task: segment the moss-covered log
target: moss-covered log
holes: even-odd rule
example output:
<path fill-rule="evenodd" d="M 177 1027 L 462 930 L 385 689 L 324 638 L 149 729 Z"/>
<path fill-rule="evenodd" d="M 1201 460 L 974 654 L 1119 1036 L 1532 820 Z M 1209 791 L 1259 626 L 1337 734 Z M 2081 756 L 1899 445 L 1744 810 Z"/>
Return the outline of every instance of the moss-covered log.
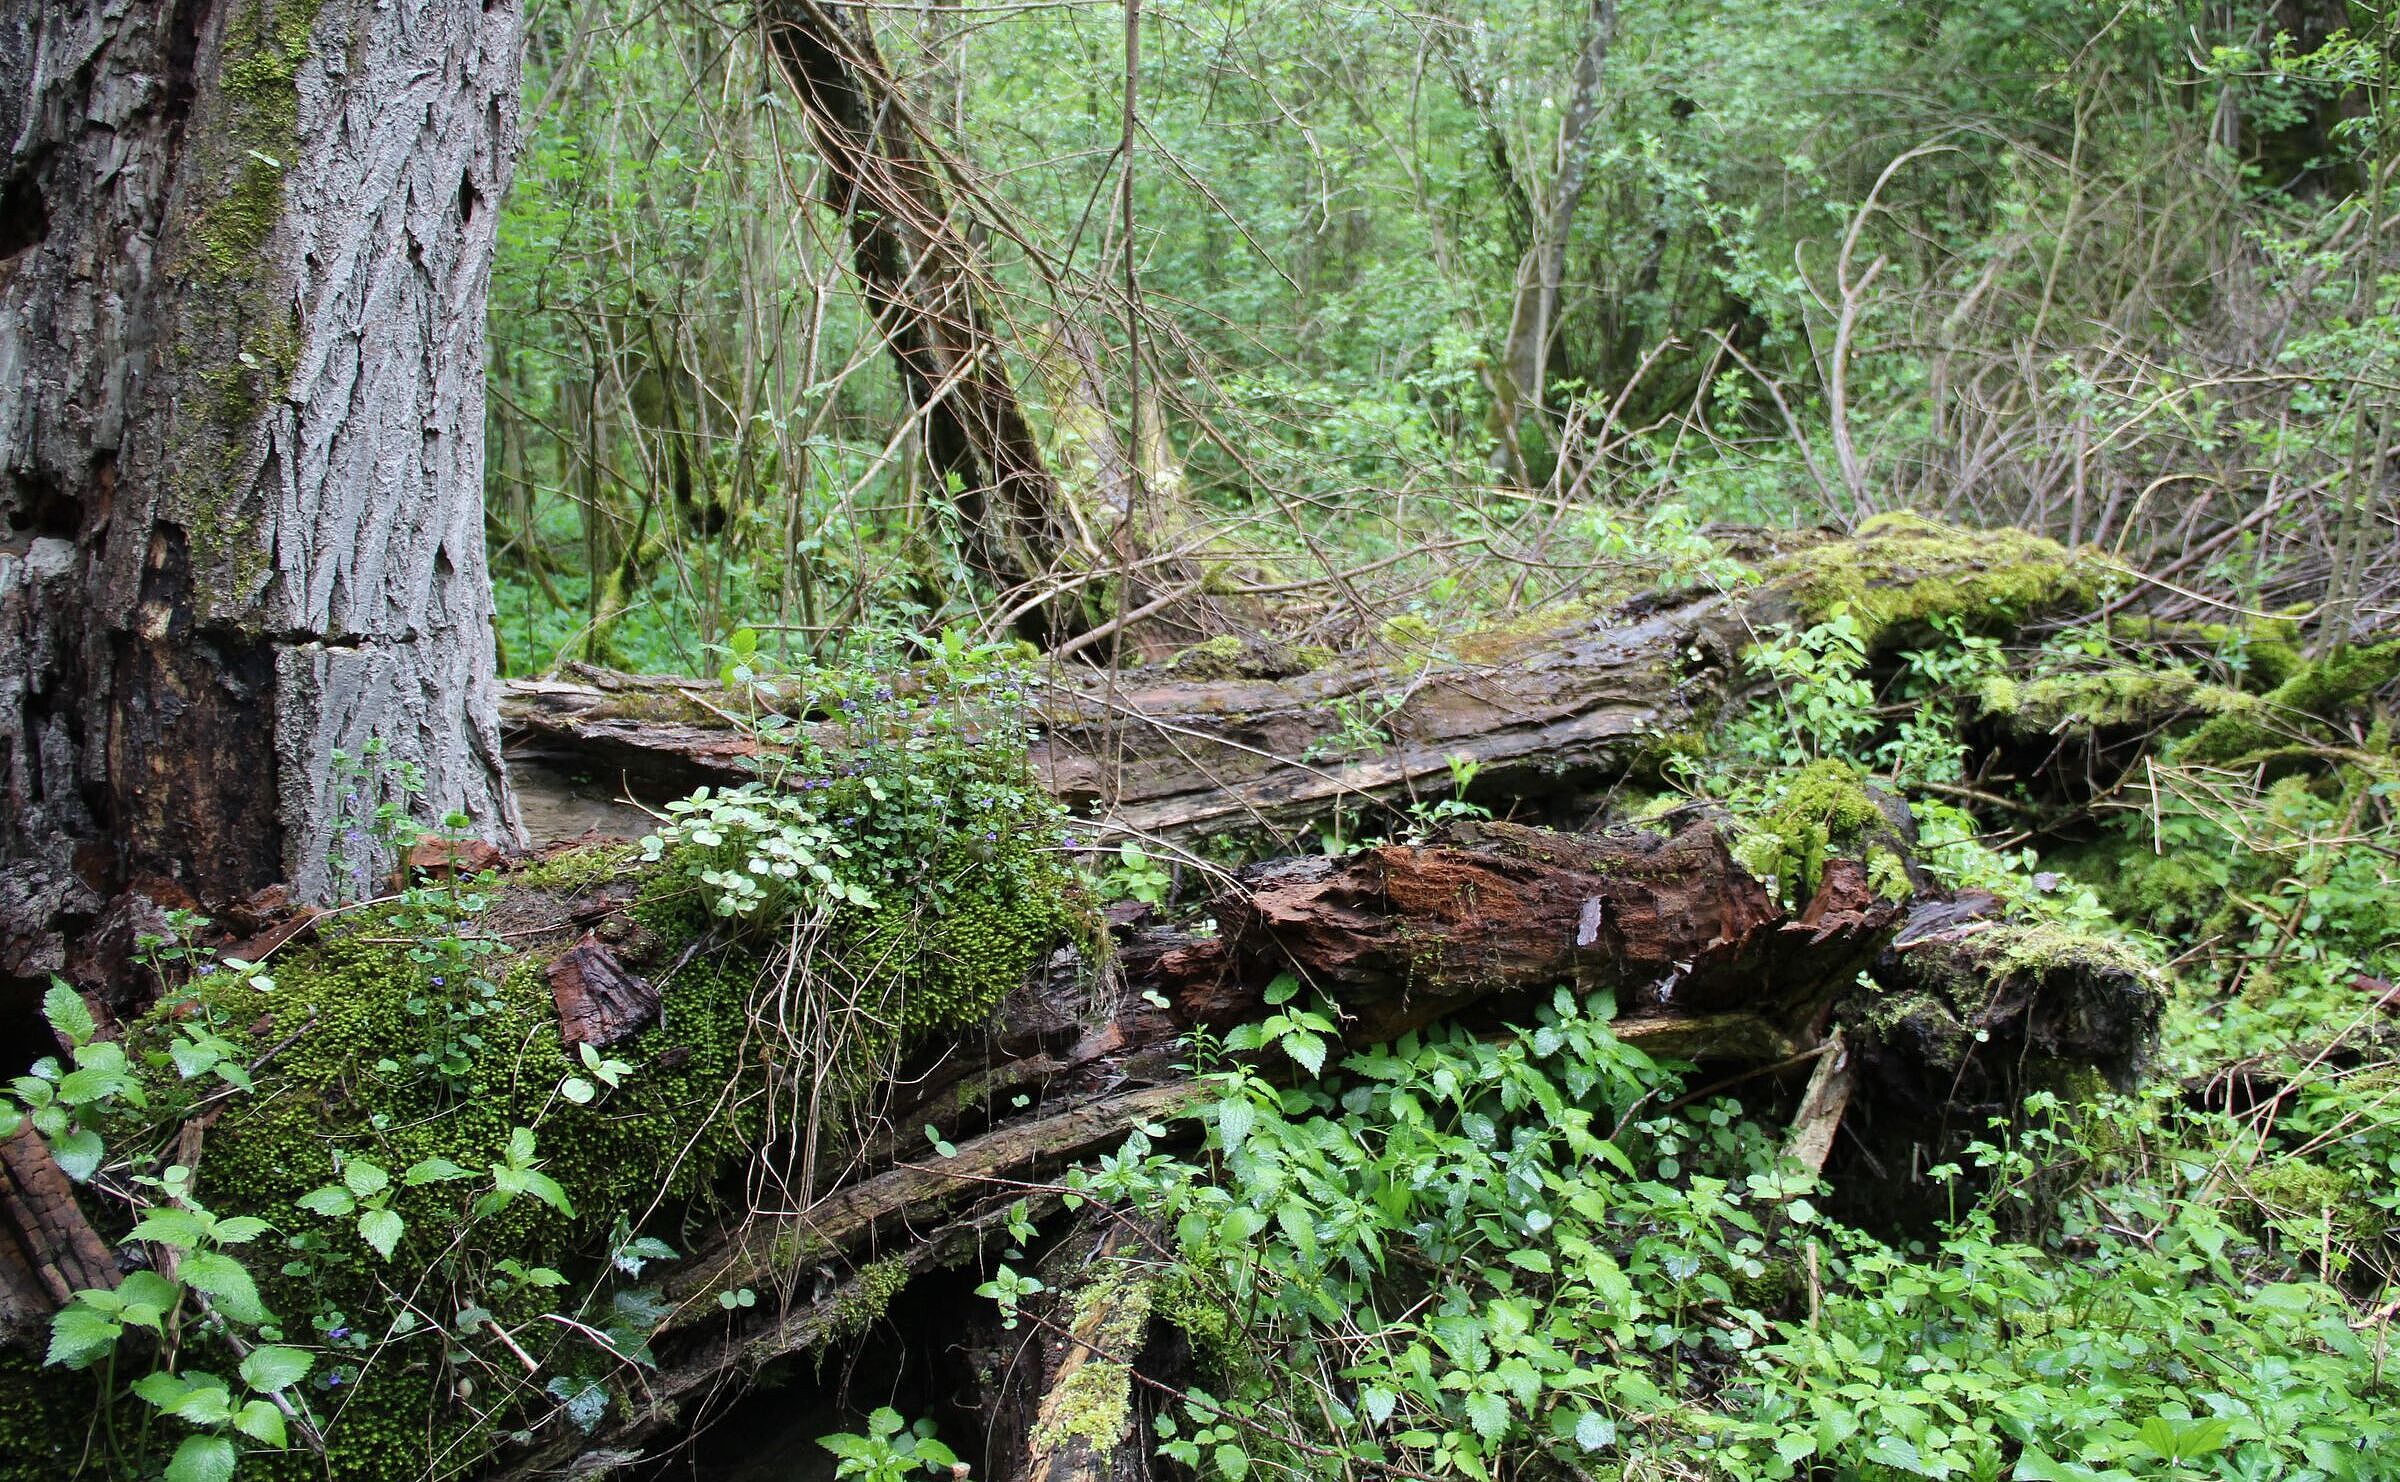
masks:
<path fill-rule="evenodd" d="M 1872 647 L 1887 651 L 1928 635 L 1938 618 L 1984 633 L 2008 633 L 2030 617 L 2090 608 L 2111 570 L 2103 560 L 2018 531 L 1966 532 L 1900 514 L 1871 521 L 1854 537 L 1816 541 L 1758 561 L 1749 580 L 1728 591 L 1641 598 L 1609 610 L 1540 611 L 1506 625 L 1449 637 L 1413 629 L 1374 651 L 1275 676 L 1193 678 L 1210 666 L 1169 664 L 1120 677 L 1058 675 L 1039 702 L 1046 735 L 1035 760 L 1050 789 L 1077 811 L 1141 833 L 1186 837 L 1239 830 L 1284 836 L 1339 809 L 1366 812 L 1454 793 L 1454 763 L 1475 768 L 1469 797 L 1501 805 L 1571 794 L 1657 767 L 1678 749 L 1699 749 L 1698 736 L 1753 684 L 1741 657 L 1760 632 L 1848 611 Z M 653 794 L 746 776 L 755 746 L 728 722 L 714 685 L 586 672 L 574 679 L 516 683 L 504 703 L 513 747 L 527 755 L 568 761 Z"/>

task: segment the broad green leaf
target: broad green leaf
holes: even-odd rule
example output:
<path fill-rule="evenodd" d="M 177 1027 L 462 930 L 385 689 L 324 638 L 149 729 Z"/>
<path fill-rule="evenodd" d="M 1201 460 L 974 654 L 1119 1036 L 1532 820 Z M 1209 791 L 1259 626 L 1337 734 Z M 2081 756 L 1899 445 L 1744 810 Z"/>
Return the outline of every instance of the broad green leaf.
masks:
<path fill-rule="evenodd" d="M 457 1180 L 474 1176 L 469 1171 L 444 1158 L 431 1157 L 415 1163 L 403 1175 L 403 1182 L 411 1188 L 436 1182 Z"/>
<path fill-rule="evenodd" d="M 1503 1395 L 1486 1391 L 1472 1391 L 1464 1398 L 1463 1405 L 1469 1423 L 1476 1433 L 1488 1443 L 1497 1444 L 1507 1432 L 1509 1425 L 1509 1407 Z"/>
<path fill-rule="evenodd" d="M 131 1387 L 135 1395 L 156 1408 L 171 1414 L 190 1392 L 191 1385 L 180 1376 L 166 1370 L 155 1370 L 138 1378 Z"/>
<path fill-rule="evenodd" d="M 1319 1035 L 1303 1030 L 1295 1030 L 1285 1035 L 1280 1042 L 1288 1055 L 1312 1076 L 1321 1074 L 1327 1055 L 1326 1042 Z"/>
<path fill-rule="evenodd" d="M 217 1244 L 245 1244 L 267 1232 L 270 1228 L 264 1220 L 248 1216 L 220 1219 L 210 1234 Z"/>
<path fill-rule="evenodd" d="M 156 1242 L 184 1250 L 194 1249 L 204 1244 L 211 1231 L 203 1219 L 189 1210 L 170 1206 L 151 1210 L 134 1226 L 128 1239 Z"/>
<path fill-rule="evenodd" d="M 44 1016 L 51 1028 L 72 1046 L 81 1046 L 91 1041 L 97 1032 L 96 1021 L 84 999 L 70 985 L 54 977 L 42 1001 Z"/>
<path fill-rule="evenodd" d="M 126 1275 L 115 1294 L 122 1305 L 118 1313 L 119 1319 L 127 1325 L 159 1330 L 165 1314 L 173 1309 L 183 1296 L 180 1288 L 153 1270 L 137 1270 Z"/>
<path fill-rule="evenodd" d="M 164 1482 L 229 1482 L 235 1471 L 237 1460 L 236 1448 L 228 1438 L 215 1435 L 196 1435 L 185 1438 L 170 1461 L 164 1475 Z"/>
<path fill-rule="evenodd" d="M 370 1208 L 361 1215 L 358 1225 L 360 1235 L 379 1256 L 390 1261 L 399 1241 L 405 1232 L 405 1222 L 398 1213 L 387 1208 Z"/>
<path fill-rule="evenodd" d="M 1574 1437 L 1579 1447 L 1586 1451 L 1596 1451 L 1614 1444 L 1617 1438 L 1617 1425 L 1614 1420 L 1597 1412 L 1585 1411 L 1579 1417 L 1575 1426 Z"/>
<path fill-rule="evenodd" d="M 105 1149 L 101 1137 L 92 1129 L 79 1127 L 51 1139 L 50 1146 L 54 1159 L 71 1180 L 78 1183 L 87 1182 L 98 1170 L 105 1158 Z"/>
<path fill-rule="evenodd" d="M 122 1331 L 122 1326 L 116 1318 L 79 1299 L 59 1309 L 51 1321 L 51 1337 L 45 1360 L 47 1364 L 83 1369 L 113 1349 Z"/>
<path fill-rule="evenodd" d="M 284 1416 L 275 1404 L 266 1400 L 251 1400 L 244 1405 L 234 1418 L 233 1423 L 236 1429 L 268 1446 L 278 1449 L 286 1447 L 288 1440 Z"/>
<path fill-rule="evenodd" d="M 272 1315 L 264 1306 L 251 1275 L 239 1262 L 219 1252 L 199 1251 L 187 1254 L 179 1266 L 179 1276 L 187 1286 L 208 1296 L 217 1310 L 236 1322 L 255 1326 L 272 1320 Z"/>
<path fill-rule="evenodd" d="M 266 1345 L 255 1349 L 241 1361 L 239 1371 L 241 1378 L 251 1389 L 263 1393 L 273 1393 L 284 1389 L 304 1378 L 313 1368 L 314 1356 L 306 1351 L 282 1345 Z"/>
<path fill-rule="evenodd" d="M 303 1209 L 316 1214 L 337 1218 L 349 1214 L 356 1206 L 355 1198 L 347 1189 L 339 1185 L 326 1185 L 304 1194 L 295 1202 Z"/>
<path fill-rule="evenodd" d="M 525 1190 L 569 1218 L 573 1217 L 574 1211 L 563 1188 L 554 1180 L 542 1173 L 527 1170 L 520 1175 Z"/>
<path fill-rule="evenodd" d="M 1223 1145 L 1228 1151 L 1237 1150 L 1247 1138 L 1255 1124 L 1257 1108 L 1247 1097 L 1237 1094 L 1220 1103 L 1218 1110 L 1219 1131 Z"/>

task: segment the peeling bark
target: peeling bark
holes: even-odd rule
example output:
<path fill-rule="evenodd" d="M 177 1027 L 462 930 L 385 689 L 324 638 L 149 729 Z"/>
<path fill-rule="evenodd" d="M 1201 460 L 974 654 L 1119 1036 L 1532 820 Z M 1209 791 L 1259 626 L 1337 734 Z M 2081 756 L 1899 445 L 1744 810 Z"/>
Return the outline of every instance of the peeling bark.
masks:
<path fill-rule="evenodd" d="M 498 211 L 515 143 L 517 5 L 506 0 L 232 0 L 132 6 L 100 0 L 11 0 L 0 8 L 0 104 L 11 199 L 27 203 L 0 271 L 0 678 L 4 971 L 21 975 L 64 967 L 66 939 L 110 896 L 131 886 L 221 904 L 283 879 L 320 896 L 341 803 L 329 753 L 382 739 L 396 762 L 423 768 L 427 808 L 465 811 L 488 838 L 514 837 L 496 730 L 497 688 L 482 534 L 482 324 Z"/>
<path fill-rule="evenodd" d="M 23 1127 L 0 1143 L 0 1343 L 27 1342 L 47 1332 L 49 1316 L 84 1288 L 117 1286 L 120 1273 L 108 1248 L 93 1229 L 76 1200 L 72 1184 L 41 1138 L 29 1127 Z"/>
<path fill-rule="evenodd" d="M 558 1013 L 562 1042 L 570 1048 L 584 1044 L 601 1050 L 623 1041 L 657 1019 L 663 999 L 661 990 L 644 978 L 627 972 L 596 935 L 588 932 L 579 943 L 550 964 L 546 972 Z"/>

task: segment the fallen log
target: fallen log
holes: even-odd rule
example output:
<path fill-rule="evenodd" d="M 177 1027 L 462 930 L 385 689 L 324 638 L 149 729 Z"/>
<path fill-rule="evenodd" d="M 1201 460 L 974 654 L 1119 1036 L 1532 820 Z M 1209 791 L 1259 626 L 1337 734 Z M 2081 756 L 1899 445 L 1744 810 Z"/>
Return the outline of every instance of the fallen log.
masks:
<path fill-rule="evenodd" d="M 1447 1017 L 1496 1032 L 1560 985 L 1616 994 L 1621 1036 L 1656 1053 L 1757 1073 L 1814 1069 L 1794 1120 L 1793 1156 L 1843 1177 L 1835 1134 L 1863 1115 L 1882 1138 L 1912 1129 L 1930 1145 L 1941 1118 L 1917 1105 L 1923 1090 L 1944 1077 L 1981 1089 L 2008 1077 L 2031 1045 L 2044 1063 L 2121 1072 L 2156 1025 L 2157 990 L 2123 958 L 2007 925 L 1989 895 L 1888 900 L 1870 888 L 1863 863 L 1837 857 L 1805 903 L 1786 906 L 1732 858 L 1722 820 L 1694 810 L 1659 828 L 1578 836 L 1486 823 L 1458 829 L 1431 845 L 1377 847 L 1346 858 L 1274 861 L 1242 871 L 1211 903 L 1215 931 L 1137 921 L 1119 932 L 1115 1004 L 1098 1020 L 1076 1012 L 1088 991 L 1069 963 L 1011 1000 L 979 1037 L 922 1053 L 885 1112 L 887 1136 L 867 1139 L 866 1173 L 797 1208 L 756 1211 L 686 1259 L 665 1286 L 673 1310 L 651 1339 L 659 1365 L 591 1436 L 556 1428 L 498 1475 L 521 1479 L 628 1455 L 693 1424 L 694 1406 L 787 1355 L 823 1349 L 865 1289 L 880 1293 L 947 1266 L 988 1263 L 1018 1203 L 1036 1221 L 1058 1206 L 1064 1167 L 1165 1122 L 1203 1098 L 1180 1049 L 1192 1029 L 1222 1030 L 1269 1013 L 1275 980 L 1289 974 L 1338 1003 L 1342 1042 L 1360 1048 Z M 1142 1475 L 1121 1448 L 1063 1422 L 1078 1368 L 1103 1363 L 1084 1387 L 1124 1378 L 1106 1366 L 1131 1357 L 1074 1335 L 1112 1301 L 1050 1303 L 1036 1386 L 991 1445 L 1016 1477 L 1096 1482 Z M 779 1293 L 757 1316 L 729 1315 L 714 1298 L 730 1289 Z M 1937 997 L 1960 1033 L 1938 1039 L 1927 1026 Z M 955 1142 L 946 1157 L 925 1153 L 925 1128 Z M 1980 974 L 1997 986 L 1971 1002 L 1957 995 Z M 1126 1238 L 1129 1226 L 1088 1224 L 1088 1232 Z"/>
<path fill-rule="evenodd" d="M 1927 632 L 1930 618 L 1955 617 L 1982 632 L 2007 632 L 2029 617 L 2090 603 L 2110 568 L 2102 560 L 2017 531 L 1966 533 L 1907 516 L 1883 516 L 1856 535 L 1763 557 L 1752 581 L 1726 590 L 1645 596 L 1607 608 L 1558 608 L 1455 638 L 1399 640 L 1301 672 L 1268 677 L 1193 678 L 1203 664 L 1134 669 L 1116 677 L 1060 665 L 1039 694 L 1036 774 L 1077 812 L 1139 834 L 1184 837 L 1248 829 L 1280 838 L 1339 809 L 1376 810 L 1454 794 L 1454 762 L 1473 764 L 1470 797 L 1497 807 L 1574 795 L 1659 766 L 1753 685 L 1741 657 L 1761 632 L 1847 610 L 1872 646 L 1887 651 Z M 512 756 L 594 770 L 645 800 L 748 778 L 759 751 L 713 684 L 575 669 L 570 678 L 513 682 L 503 701 Z"/>

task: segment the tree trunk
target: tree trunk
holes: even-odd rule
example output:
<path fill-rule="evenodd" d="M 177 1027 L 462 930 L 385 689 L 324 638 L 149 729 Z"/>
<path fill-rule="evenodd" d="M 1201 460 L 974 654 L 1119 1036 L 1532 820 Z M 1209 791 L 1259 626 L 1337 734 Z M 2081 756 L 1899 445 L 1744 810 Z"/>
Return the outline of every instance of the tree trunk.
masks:
<path fill-rule="evenodd" d="M 1822 617 L 1830 592 L 1855 582 L 1854 604 L 1899 612 L 1939 591 L 1944 606 L 1987 632 L 2093 598 L 2101 568 L 2045 540 L 2009 531 L 1975 534 L 1898 518 L 1839 544 L 1788 533 L 1746 539 L 1760 581 L 1730 590 L 1637 597 L 1610 613 L 1553 612 L 1433 642 L 1405 655 L 1356 654 L 1304 673 L 1195 680 L 1173 665 L 1104 677 L 1063 667 L 1041 696 L 1036 764 L 1053 792 L 1080 811 L 1142 834 L 1184 838 L 1244 830 L 1287 841 L 1325 819 L 1373 817 L 1457 792 L 1461 758 L 1476 767 L 1468 798 L 1501 809 L 1527 804 L 1573 823 L 1576 801 L 1663 762 L 1751 692 L 1743 652 L 1761 633 Z M 712 684 L 585 672 L 582 681 L 529 681 L 511 685 L 506 707 L 513 740 L 527 756 L 565 758 L 655 802 L 697 786 L 752 776 L 753 740 L 729 726 Z M 1889 652 L 1925 631 L 1921 618 L 1877 622 L 1872 646 Z"/>
<path fill-rule="evenodd" d="M 873 35 L 869 8 L 812 0 L 770 0 L 760 11 L 766 42 L 798 97 L 831 182 L 830 201 L 847 222 L 855 274 L 923 426 L 925 460 L 938 481 L 954 481 L 968 563 L 996 589 L 1005 592 L 1050 569 L 1069 540 L 1054 511 L 1055 487 L 991 327 L 977 253 L 952 211 L 940 172 L 923 150 Z"/>
<path fill-rule="evenodd" d="M 1560 122 L 1557 172 L 1540 210 L 1531 214 L 1531 242 L 1517 269 L 1506 341 L 1492 389 L 1491 427 L 1497 439 L 1496 458 L 1522 484 L 1531 480 L 1523 455 L 1523 418 L 1541 405 L 1545 392 L 1549 344 L 1554 334 L 1566 248 L 1589 179 L 1588 133 L 1599 111 L 1601 79 L 1616 31 L 1617 0 L 1593 0 L 1576 62 L 1568 105 Z"/>
<path fill-rule="evenodd" d="M 396 765 L 422 769 L 425 809 L 464 812 L 486 837 L 516 831 L 499 754 L 491 597 L 483 553 L 483 317 L 498 211 L 516 140 L 518 6 L 506 0 L 199 0 L 130 5 L 98 0 L 8 0 L 0 9 L 0 116 L 9 150 L 0 209 L 0 446 L 6 530 L 0 545 L 0 766 L 7 783 L 0 819 L 0 970 L 27 975 L 65 966 L 67 939 L 120 890 L 216 904 L 281 880 L 322 895 L 339 820 L 399 794 L 388 776 L 347 804 L 329 754 L 380 738 Z"/>

